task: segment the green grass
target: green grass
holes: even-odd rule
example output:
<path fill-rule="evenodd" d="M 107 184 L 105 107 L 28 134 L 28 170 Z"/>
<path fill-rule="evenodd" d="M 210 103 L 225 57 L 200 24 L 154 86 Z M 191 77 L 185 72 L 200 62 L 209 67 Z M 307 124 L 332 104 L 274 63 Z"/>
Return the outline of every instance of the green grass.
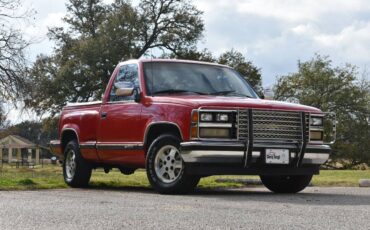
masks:
<path fill-rule="evenodd" d="M 59 166 L 48 165 L 43 167 L 37 166 L 31 169 L 27 168 L 13 168 L 7 165 L 3 165 L 0 169 L 0 190 L 22 190 L 45 189 L 67 188 L 63 180 L 62 171 L 61 167 Z M 109 174 L 105 174 L 102 169 L 93 171 L 90 186 L 99 189 L 109 188 L 113 189 L 126 188 L 146 188 L 150 187 L 144 170 L 138 170 L 133 174 L 128 176 L 122 174 L 117 170 L 112 170 Z M 367 178 L 370 179 L 370 170 L 322 170 L 319 175 L 315 175 L 312 182 L 314 186 L 358 186 L 359 179 Z M 243 184 L 235 182 L 217 182 L 216 179 L 221 178 L 249 178 L 258 179 L 258 176 L 212 176 L 210 177 L 202 178 L 199 184 L 199 187 L 204 188 L 232 188 L 245 186 Z"/>
<path fill-rule="evenodd" d="M 370 170 L 321 170 L 319 175 L 314 176 L 313 179 L 312 184 L 315 186 L 335 186 L 346 187 L 346 186 L 350 187 L 355 186 L 357 187 L 359 183 L 359 179 L 370 179 Z"/>
<path fill-rule="evenodd" d="M 7 165 L 3 165 L 3 168 L 0 167 L 0 190 L 23 190 L 40 189 L 63 188 L 67 187 L 64 182 L 62 177 L 61 168 L 54 166 L 43 166 L 45 167 L 37 166 L 33 169 L 25 168 L 19 168 L 11 167 Z"/>

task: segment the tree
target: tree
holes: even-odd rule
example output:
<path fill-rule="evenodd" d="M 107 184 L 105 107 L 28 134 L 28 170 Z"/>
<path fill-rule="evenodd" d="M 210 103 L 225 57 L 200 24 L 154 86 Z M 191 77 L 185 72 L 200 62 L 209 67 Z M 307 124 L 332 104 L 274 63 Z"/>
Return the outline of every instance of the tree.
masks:
<path fill-rule="evenodd" d="M 191 60 L 208 62 L 212 62 L 216 63 L 217 62 L 217 58 L 207 49 L 204 49 L 200 51 L 195 47 L 189 47 L 177 51 L 176 53 L 163 53 L 160 57 L 160 58 L 179 59 Z"/>
<path fill-rule="evenodd" d="M 198 10 L 188 0 L 141 0 L 137 6 L 125 0 L 117 0 L 110 5 L 104 4 L 102 0 L 85 1 L 81 0 L 70 0 L 67 6 L 68 13 L 64 20 L 68 25 L 70 29 L 54 28 L 49 31 L 49 37 L 56 42 L 57 46 L 53 55 L 49 56 L 39 56 L 32 69 L 28 81 L 29 93 L 25 101 L 26 107 L 35 109 L 38 114 L 48 112 L 53 115 L 59 112 L 61 108 L 68 102 L 79 102 L 100 99 L 102 94 L 117 63 L 130 58 L 138 58 L 148 53 L 151 49 L 160 49 L 175 53 L 187 47 L 195 46 L 196 42 L 201 38 L 204 27 L 201 17 L 202 12 Z"/>
<path fill-rule="evenodd" d="M 223 64 L 230 66 L 235 69 L 249 82 L 259 95 L 262 95 L 262 81 L 261 83 L 262 77 L 260 71 L 260 69 L 253 65 L 252 62 L 246 60 L 246 59 L 243 55 L 243 54 L 233 49 L 230 50 L 220 55 L 218 59 L 218 63 Z"/>
<path fill-rule="evenodd" d="M 4 112 L 3 107 L 1 101 L 0 103 L 0 130 L 5 127 L 6 123 L 5 124 L 6 118 L 6 114 Z"/>
<path fill-rule="evenodd" d="M 369 82 L 365 80 L 359 81 L 356 67 L 348 64 L 343 67 L 333 67 L 331 62 L 328 57 L 317 55 L 308 62 L 298 62 L 298 72 L 279 77 L 274 89 L 275 95 L 275 99 L 280 100 L 291 101 L 313 106 L 319 108 L 325 112 L 335 112 L 338 121 L 337 130 L 337 141 L 334 146 L 333 159 L 346 159 L 342 162 L 351 166 L 363 163 L 370 163 L 370 126 L 367 120 L 370 113 L 370 86 Z"/>
<path fill-rule="evenodd" d="M 68 13 L 64 20 L 66 22 L 70 25 L 72 29 L 71 32 L 77 32 L 77 34 L 86 37 L 90 36 L 95 37 L 99 26 L 105 19 L 107 10 L 106 6 L 102 4 L 102 0 L 88 0 L 90 1 L 82 0 L 70 0 L 69 4 L 66 4 Z"/>
<path fill-rule="evenodd" d="M 202 12 L 198 10 L 191 4 L 189 0 L 142 0 L 139 6 L 139 15 L 141 23 L 141 27 L 139 27 L 140 39 L 140 49 L 138 56 L 144 55 L 146 51 L 151 48 L 166 48 L 174 53 L 185 48 L 191 47 L 196 45 L 196 41 L 200 38 L 204 29 L 203 22 L 201 18 Z"/>
<path fill-rule="evenodd" d="M 27 18 L 33 12 L 29 11 L 26 11 L 19 13 L 21 6 L 21 0 L 0 0 L 0 72 L 0 100 L 9 99 L 16 100 L 20 95 L 21 97 L 20 90 L 24 85 L 24 77 L 26 68 L 24 50 L 30 44 L 23 39 L 21 31 L 15 27 L 15 23 L 20 20 Z"/>

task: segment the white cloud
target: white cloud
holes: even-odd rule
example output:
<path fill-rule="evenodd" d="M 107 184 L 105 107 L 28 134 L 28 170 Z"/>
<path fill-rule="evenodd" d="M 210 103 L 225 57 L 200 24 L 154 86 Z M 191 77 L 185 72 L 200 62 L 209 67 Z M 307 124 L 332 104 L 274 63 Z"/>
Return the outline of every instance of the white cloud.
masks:
<path fill-rule="evenodd" d="M 282 0 L 278 1 L 272 0 L 232 0 L 230 1 L 222 1 L 222 4 L 230 4 L 234 5 L 237 12 L 257 15 L 263 17 L 273 17 L 279 20 L 284 20 L 290 22 L 295 22 L 308 20 L 315 21 L 319 20 L 322 15 L 329 14 L 333 12 L 337 14 L 360 11 L 368 11 L 370 7 L 367 1 L 359 0 L 327 0 L 323 1 L 315 0 Z"/>
<path fill-rule="evenodd" d="M 330 47 L 349 46 L 353 44 L 354 43 L 360 43 L 364 45 L 368 45 L 363 43 L 365 42 L 367 43 L 370 39 L 370 22 L 354 22 L 354 23 L 348 26 L 343 28 L 339 33 L 335 34 L 320 34 L 316 36 L 315 35 L 315 40 L 320 44 L 326 47 Z"/>
<path fill-rule="evenodd" d="M 301 35 L 304 36 L 316 34 L 318 32 L 317 28 L 316 28 L 311 24 L 299 24 L 291 29 L 291 31 L 297 35 Z"/>
<path fill-rule="evenodd" d="M 327 34 L 323 33 L 315 36 L 314 39 L 322 48 L 333 55 L 345 57 L 345 59 L 349 62 L 359 63 L 364 62 L 370 65 L 370 52 L 369 54 L 370 46 L 370 22 L 355 22 L 348 26 L 343 28 L 339 33 L 333 34 Z"/>

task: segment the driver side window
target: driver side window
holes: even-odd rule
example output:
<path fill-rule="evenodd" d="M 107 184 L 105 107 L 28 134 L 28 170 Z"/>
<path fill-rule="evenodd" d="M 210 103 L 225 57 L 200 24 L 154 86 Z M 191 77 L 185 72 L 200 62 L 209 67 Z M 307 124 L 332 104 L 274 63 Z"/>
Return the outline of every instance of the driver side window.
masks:
<path fill-rule="evenodd" d="M 139 90 L 139 85 L 138 68 L 136 64 L 127 64 L 129 65 L 125 65 L 121 66 L 117 74 L 112 87 L 110 94 L 109 100 L 110 102 L 123 101 L 129 101 L 134 100 L 135 94 L 135 92 L 133 95 L 129 96 L 118 96 L 116 95 L 116 91 L 118 86 L 122 87 L 123 86 L 129 88 L 134 88 L 134 92 L 135 90 Z"/>

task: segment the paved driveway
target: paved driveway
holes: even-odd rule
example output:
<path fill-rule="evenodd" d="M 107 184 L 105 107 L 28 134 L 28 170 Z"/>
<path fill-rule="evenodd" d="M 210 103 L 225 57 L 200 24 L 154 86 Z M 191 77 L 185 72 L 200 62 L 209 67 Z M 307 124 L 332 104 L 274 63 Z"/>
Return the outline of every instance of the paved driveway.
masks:
<path fill-rule="evenodd" d="M 132 188 L 122 188 L 117 190 L 75 189 L 32 191 L 0 191 L 0 229 L 161 229 L 370 229 L 370 188 L 323 188 L 311 187 L 296 195 L 277 195 L 269 192 L 263 188 L 251 188 L 236 190 L 199 190 L 192 194 L 184 196 L 171 196 L 159 195 L 148 189 Z"/>

